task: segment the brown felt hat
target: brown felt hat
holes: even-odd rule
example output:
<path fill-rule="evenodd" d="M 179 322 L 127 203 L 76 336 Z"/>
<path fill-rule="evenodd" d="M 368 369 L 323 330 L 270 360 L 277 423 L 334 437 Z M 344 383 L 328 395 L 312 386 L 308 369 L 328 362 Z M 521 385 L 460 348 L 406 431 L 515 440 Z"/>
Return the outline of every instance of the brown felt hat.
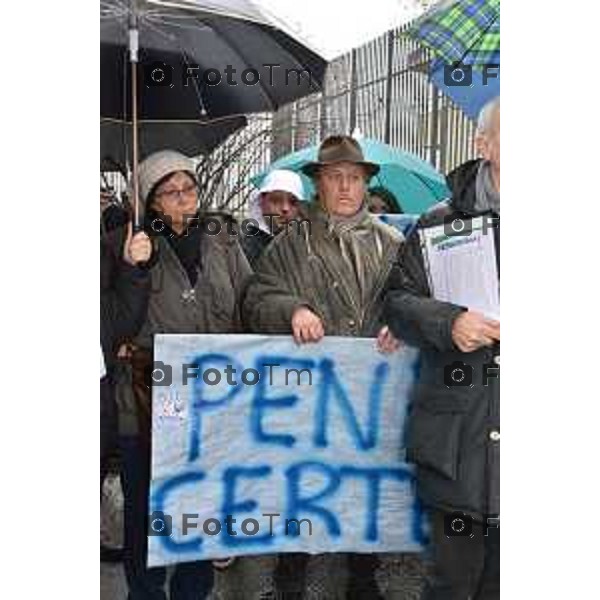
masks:
<path fill-rule="evenodd" d="M 311 162 L 307 164 L 302 168 L 302 172 L 309 177 L 314 177 L 321 167 L 342 162 L 350 162 L 356 164 L 362 165 L 365 169 L 369 178 L 375 175 L 379 172 L 380 168 L 377 164 L 365 161 L 362 150 L 358 142 L 350 136 L 344 135 L 335 135 L 327 138 L 322 142 L 318 152 L 318 157 L 316 162 Z"/>

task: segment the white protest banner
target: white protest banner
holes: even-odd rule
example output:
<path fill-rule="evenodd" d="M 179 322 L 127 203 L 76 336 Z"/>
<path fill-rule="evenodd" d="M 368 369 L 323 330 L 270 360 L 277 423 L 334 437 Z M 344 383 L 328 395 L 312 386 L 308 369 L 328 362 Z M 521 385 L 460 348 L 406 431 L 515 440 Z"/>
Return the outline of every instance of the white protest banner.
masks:
<path fill-rule="evenodd" d="M 297 346 L 290 336 L 226 335 L 158 335 L 155 340 L 155 364 L 153 394 L 152 466 L 148 566 L 240 555 L 287 552 L 383 552 L 420 551 L 423 538 L 421 513 L 413 491 L 412 469 L 404 461 L 402 437 L 408 395 L 415 378 L 417 351 L 405 348 L 390 356 L 377 353 L 374 339 L 327 337 L 319 343 Z"/>

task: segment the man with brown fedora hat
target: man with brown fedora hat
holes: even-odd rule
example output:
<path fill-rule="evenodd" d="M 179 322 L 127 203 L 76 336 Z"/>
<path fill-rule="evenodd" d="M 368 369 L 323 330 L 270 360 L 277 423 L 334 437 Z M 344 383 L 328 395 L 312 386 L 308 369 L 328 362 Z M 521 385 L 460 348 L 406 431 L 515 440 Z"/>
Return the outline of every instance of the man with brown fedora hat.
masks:
<path fill-rule="evenodd" d="M 315 177 L 321 167 L 346 162 L 352 163 L 360 165 L 364 168 L 366 175 L 369 179 L 378 173 L 380 169 L 379 165 L 364 160 L 363 152 L 358 142 L 350 136 L 342 135 L 334 135 L 325 139 L 319 148 L 317 161 L 309 163 L 303 167 L 302 171 L 309 177 Z"/>
<path fill-rule="evenodd" d="M 377 345 L 381 351 L 394 351 L 399 344 L 382 322 L 382 291 L 392 263 L 402 240 L 401 234 L 368 214 L 366 203 L 368 182 L 379 170 L 379 166 L 365 160 L 359 144 L 350 136 L 336 135 L 325 139 L 319 149 L 317 161 L 306 165 L 302 171 L 313 179 L 317 192 L 316 200 L 306 207 L 305 216 L 310 225 L 299 228 L 287 228 L 276 237 L 259 260 L 243 304 L 243 317 L 247 328 L 257 333 L 278 334 L 291 333 L 298 343 L 318 342 L 326 335 L 365 337 L 377 338 Z M 280 563 L 276 577 L 278 590 L 286 598 L 300 598 L 307 564 L 309 577 L 313 566 L 326 576 L 321 577 L 322 597 L 334 599 L 381 599 L 373 573 L 377 562 L 374 555 L 329 555 L 310 558 L 306 555 L 286 556 Z M 346 572 L 350 575 L 347 582 L 339 581 Z"/>

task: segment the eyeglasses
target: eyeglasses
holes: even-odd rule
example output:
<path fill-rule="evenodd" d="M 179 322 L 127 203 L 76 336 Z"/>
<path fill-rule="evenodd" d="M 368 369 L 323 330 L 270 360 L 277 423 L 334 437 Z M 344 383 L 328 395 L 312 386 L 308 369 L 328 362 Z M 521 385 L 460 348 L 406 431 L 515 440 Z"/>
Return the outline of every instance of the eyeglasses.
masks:
<path fill-rule="evenodd" d="M 191 184 L 180 189 L 165 190 L 157 193 L 157 197 L 161 197 L 168 201 L 173 203 L 179 200 L 183 196 L 187 197 L 196 196 L 198 191 L 196 184 Z"/>

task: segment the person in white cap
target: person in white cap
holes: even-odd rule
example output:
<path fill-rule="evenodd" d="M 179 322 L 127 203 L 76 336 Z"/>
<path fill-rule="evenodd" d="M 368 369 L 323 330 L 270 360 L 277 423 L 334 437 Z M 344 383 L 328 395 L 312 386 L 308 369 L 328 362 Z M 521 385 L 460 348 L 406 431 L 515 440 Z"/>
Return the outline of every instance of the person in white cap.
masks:
<path fill-rule="evenodd" d="M 247 226 L 243 228 L 241 240 L 243 249 L 250 263 L 254 267 L 265 248 L 280 231 L 293 221 L 297 219 L 301 212 L 301 203 L 305 201 L 304 189 L 301 177 L 293 171 L 280 169 L 269 172 L 260 187 L 251 197 L 249 201 L 249 218 Z"/>

